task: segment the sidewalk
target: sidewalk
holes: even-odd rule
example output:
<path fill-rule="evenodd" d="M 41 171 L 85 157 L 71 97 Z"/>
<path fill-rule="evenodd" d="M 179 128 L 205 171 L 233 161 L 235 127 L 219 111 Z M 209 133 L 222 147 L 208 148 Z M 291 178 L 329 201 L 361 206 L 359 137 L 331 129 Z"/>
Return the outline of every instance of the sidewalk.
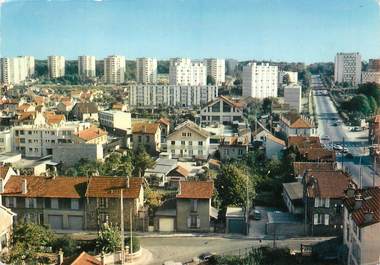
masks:
<path fill-rule="evenodd" d="M 153 257 L 152 253 L 148 250 L 144 248 L 141 248 L 142 253 L 141 254 L 141 255 L 130 262 L 131 261 L 126 262 L 126 264 L 135 265 L 142 265 L 149 264 L 153 261 Z"/>

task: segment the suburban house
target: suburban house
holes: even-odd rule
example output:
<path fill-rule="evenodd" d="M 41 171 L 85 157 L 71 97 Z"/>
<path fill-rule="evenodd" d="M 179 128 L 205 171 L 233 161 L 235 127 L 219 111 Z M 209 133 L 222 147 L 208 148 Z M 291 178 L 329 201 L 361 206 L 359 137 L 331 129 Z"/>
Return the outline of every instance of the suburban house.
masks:
<path fill-rule="evenodd" d="M 73 139 L 74 143 L 96 144 L 103 144 L 107 143 L 107 132 L 101 129 L 94 126 L 77 132 L 73 134 Z"/>
<path fill-rule="evenodd" d="M 75 120 L 85 121 L 89 120 L 98 121 L 98 108 L 96 104 L 97 103 L 92 102 L 84 103 L 79 102 L 74 105 L 70 113 L 72 118 Z"/>
<path fill-rule="evenodd" d="M 283 151 L 286 149 L 286 145 L 285 141 L 282 140 L 269 133 L 270 134 L 266 134 L 265 139 L 265 150 L 266 158 L 271 159 L 280 159 L 282 156 Z"/>
<path fill-rule="evenodd" d="M 43 225 L 46 225 L 55 230 L 81 230 L 85 228 L 85 203 L 84 194 L 87 181 L 87 177 L 52 177 L 30 176 L 11 176 L 5 184 L 3 193 L 2 194 L 4 205 L 17 214 L 16 222 L 31 222 Z"/>
<path fill-rule="evenodd" d="M 357 189 L 353 186 L 349 186 L 346 191 L 346 197 L 343 201 L 344 206 L 343 231 L 344 231 L 343 242 L 345 249 L 345 253 L 349 254 L 346 264 L 353 265 L 378 264 L 380 256 L 380 240 L 379 236 L 380 226 L 380 187 L 372 187 L 364 189 Z"/>
<path fill-rule="evenodd" d="M 169 181 L 168 174 L 177 167 L 177 160 L 169 158 L 167 158 L 159 157 L 155 162 L 153 168 L 147 168 L 145 171 L 144 176 L 150 185 L 161 187 L 165 187 L 168 183 Z"/>
<path fill-rule="evenodd" d="M 280 121 L 279 123 L 281 132 L 287 137 L 290 136 L 294 135 L 299 136 L 312 136 L 316 134 L 317 133 L 317 129 L 315 125 L 311 119 L 297 113 L 289 112 L 284 114 L 280 115 Z"/>
<path fill-rule="evenodd" d="M 301 215 L 304 213 L 303 200 L 303 187 L 302 183 L 298 182 L 293 182 L 291 183 L 283 183 L 283 199 L 285 204 L 287 208 L 290 213 L 295 214 Z"/>
<path fill-rule="evenodd" d="M 169 135 L 170 131 L 170 121 L 168 119 L 164 118 L 160 118 L 160 119 L 156 121 L 159 125 L 160 123 L 161 133 L 161 144 L 165 144 L 166 146 L 167 136 Z"/>
<path fill-rule="evenodd" d="M 293 169 L 294 175 L 296 179 L 301 181 L 303 177 L 307 172 L 308 171 L 328 171 L 335 170 L 336 168 L 335 162 L 293 162 Z"/>
<path fill-rule="evenodd" d="M 176 127 L 172 133 L 168 135 L 167 140 L 167 148 L 169 153 L 171 153 L 173 158 L 186 158 L 191 159 L 195 157 L 205 159 L 209 156 L 209 142 L 210 136 L 208 132 L 201 128 L 193 122 L 189 120 L 187 120 Z"/>
<path fill-rule="evenodd" d="M 212 123 L 221 124 L 228 124 L 241 121 L 243 117 L 243 113 L 244 103 L 232 100 L 224 96 L 220 96 L 212 101 L 208 103 L 205 107 L 201 109 L 200 116 L 202 124 L 214 124 Z"/>
<path fill-rule="evenodd" d="M 161 131 L 159 123 L 150 123 L 141 122 L 137 123 L 132 123 L 132 138 L 133 150 L 137 150 L 140 146 L 144 147 L 146 151 L 152 154 L 156 154 L 156 153 L 160 152 L 161 144 Z"/>
<path fill-rule="evenodd" d="M 343 200 L 345 196 L 345 190 L 352 182 L 351 177 L 342 171 L 336 171 L 332 170 L 328 171 L 310 171 L 305 174 L 303 181 L 303 199 L 305 210 L 305 227 L 311 235 L 342 235 L 343 231 Z"/>
<path fill-rule="evenodd" d="M 176 219 L 177 231 L 188 232 L 210 232 L 210 226 L 211 216 L 213 213 L 211 205 L 211 200 L 213 193 L 214 184 L 210 181 L 183 181 L 179 183 L 178 189 L 178 193 L 176 196 Z"/>
<path fill-rule="evenodd" d="M 300 160 L 311 162 L 328 162 L 332 163 L 336 161 L 336 154 L 334 150 L 330 150 L 323 148 L 299 148 L 298 151 Z"/>
<path fill-rule="evenodd" d="M 121 210 L 121 196 L 123 196 L 124 220 L 124 225 L 126 230 L 130 230 L 130 215 L 132 215 L 132 225 L 134 229 L 141 229 L 145 230 L 147 224 L 143 222 L 146 217 L 144 209 L 144 178 L 114 177 L 91 177 L 88 182 L 87 188 L 85 192 L 86 204 L 86 211 L 87 229 L 92 230 L 97 230 L 104 222 L 110 222 L 113 224 L 120 224 Z"/>
<path fill-rule="evenodd" d="M 317 136 L 289 136 L 287 139 L 287 146 L 288 148 L 292 147 L 299 148 L 321 148 L 322 146 L 320 142 L 320 138 Z"/>
<path fill-rule="evenodd" d="M 219 150 L 220 155 L 220 159 L 223 161 L 231 159 L 240 159 L 244 157 L 248 152 L 248 149 L 250 142 L 247 135 L 244 135 L 240 136 L 230 136 L 222 137 L 220 141 L 218 150 Z"/>

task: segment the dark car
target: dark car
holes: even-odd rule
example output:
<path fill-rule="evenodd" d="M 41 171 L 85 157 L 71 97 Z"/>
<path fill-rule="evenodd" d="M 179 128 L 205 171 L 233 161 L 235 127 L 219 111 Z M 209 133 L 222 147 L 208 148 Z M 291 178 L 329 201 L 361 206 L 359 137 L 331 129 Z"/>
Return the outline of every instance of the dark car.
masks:
<path fill-rule="evenodd" d="M 349 159 L 353 159 L 354 158 L 352 154 L 351 153 L 347 153 L 345 156 L 345 158 Z"/>
<path fill-rule="evenodd" d="M 200 254 L 198 258 L 201 260 L 199 261 L 208 261 L 215 255 L 210 252 L 206 252 L 201 254 Z"/>

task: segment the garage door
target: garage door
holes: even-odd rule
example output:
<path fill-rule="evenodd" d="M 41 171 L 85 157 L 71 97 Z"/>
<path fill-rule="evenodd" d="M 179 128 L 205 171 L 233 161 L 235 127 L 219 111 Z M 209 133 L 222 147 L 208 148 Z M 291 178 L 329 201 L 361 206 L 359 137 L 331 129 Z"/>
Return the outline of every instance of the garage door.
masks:
<path fill-rule="evenodd" d="M 63 216 L 61 215 L 49 215 L 48 217 L 48 221 L 51 228 L 52 229 L 62 229 L 63 227 Z"/>
<path fill-rule="evenodd" d="M 69 229 L 74 230 L 82 230 L 83 228 L 83 217 L 81 216 L 68 216 L 69 228 Z"/>
<path fill-rule="evenodd" d="M 159 221 L 159 231 L 162 232 L 173 232 L 174 230 L 174 218 L 160 218 Z"/>
<path fill-rule="evenodd" d="M 228 222 L 228 232 L 231 233 L 237 233 L 242 234 L 244 233 L 244 229 L 245 223 L 243 219 L 229 219 Z"/>

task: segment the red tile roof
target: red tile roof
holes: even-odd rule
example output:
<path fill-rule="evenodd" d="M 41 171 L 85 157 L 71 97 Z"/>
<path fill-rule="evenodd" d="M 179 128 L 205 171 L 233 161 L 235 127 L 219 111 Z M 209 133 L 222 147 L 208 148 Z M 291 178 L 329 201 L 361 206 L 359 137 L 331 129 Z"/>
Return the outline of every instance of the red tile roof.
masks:
<path fill-rule="evenodd" d="M 88 184 L 86 192 L 86 197 L 96 197 L 113 198 L 120 197 L 120 190 L 124 188 L 123 194 L 124 198 L 128 198 L 132 199 L 139 198 L 140 190 L 143 184 L 143 178 L 129 178 L 129 181 L 127 177 L 101 177 L 95 176 L 97 177 L 91 177 Z M 127 187 L 129 182 L 129 189 Z"/>
<path fill-rule="evenodd" d="M 320 147 L 322 146 L 320 142 L 320 140 L 318 136 L 289 136 L 288 139 L 288 147 L 292 146 L 292 145 L 300 148 L 313 147 Z"/>
<path fill-rule="evenodd" d="M 184 177 L 190 176 L 188 175 L 190 174 L 189 171 L 187 169 L 181 166 L 178 166 L 167 174 L 170 176 L 175 176 L 180 175 Z"/>
<path fill-rule="evenodd" d="M 164 118 L 160 118 L 157 122 L 165 125 L 168 126 L 170 125 L 170 121 L 168 119 Z"/>
<path fill-rule="evenodd" d="M 36 197 L 59 198 L 80 198 L 83 196 L 88 178 L 86 177 L 59 177 L 51 178 L 40 176 L 11 176 L 5 185 L 4 195 L 26 197 Z M 22 184 L 25 179 L 27 183 L 27 193 L 22 195 Z"/>
<path fill-rule="evenodd" d="M 290 112 L 282 115 L 281 116 L 281 120 L 287 124 L 290 128 L 297 128 L 304 129 L 313 128 L 315 127 L 311 120 L 297 113 Z"/>
<path fill-rule="evenodd" d="M 159 124 L 157 123 L 146 123 L 140 122 L 142 123 L 138 123 L 132 124 L 132 133 L 135 134 L 156 134 L 156 133 L 159 128 Z"/>
<path fill-rule="evenodd" d="M 305 182 L 307 186 L 307 195 L 313 198 L 317 197 L 322 198 L 345 198 L 345 191 L 350 183 L 352 183 L 351 177 L 342 171 L 337 171 L 331 170 L 329 171 L 309 171 L 305 176 Z"/>
<path fill-rule="evenodd" d="M 322 161 L 331 162 L 335 162 L 336 160 L 336 155 L 335 151 L 326 149 L 324 148 L 299 148 L 298 150 L 302 157 L 303 156 L 307 161 L 324 162 Z"/>
<path fill-rule="evenodd" d="M 318 171 L 333 170 L 335 169 L 335 163 L 333 162 L 293 162 L 293 168 L 294 172 L 296 175 L 301 174 L 303 174 L 308 170 Z"/>
<path fill-rule="evenodd" d="M 0 178 L 3 179 L 5 178 L 8 172 L 10 167 L 5 165 L 1 165 L 0 168 Z"/>
<path fill-rule="evenodd" d="M 179 186 L 179 192 L 176 196 L 177 198 L 192 199 L 208 199 L 212 198 L 214 185 L 212 181 L 180 181 Z"/>
<path fill-rule="evenodd" d="M 62 265 L 101 265 L 101 261 L 97 260 L 95 257 L 90 255 L 83 251 L 80 255 L 75 258 L 72 258 L 64 259 Z"/>
<path fill-rule="evenodd" d="M 348 197 L 343 200 L 343 202 L 349 213 L 350 213 L 353 220 L 359 227 L 363 227 L 372 224 L 380 222 L 380 187 L 373 187 L 360 190 L 356 190 L 356 196 L 361 195 L 362 202 L 361 207 L 355 208 L 355 197 L 348 198 Z M 372 211 L 373 215 L 372 220 L 366 222 L 365 218 L 365 214 Z"/>
<path fill-rule="evenodd" d="M 90 127 L 90 128 L 77 132 L 75 135 L 79 138 L 85 141 L 89 141 L 108 134 L 106 132 L 99 128 L 95 127 Z"/>

